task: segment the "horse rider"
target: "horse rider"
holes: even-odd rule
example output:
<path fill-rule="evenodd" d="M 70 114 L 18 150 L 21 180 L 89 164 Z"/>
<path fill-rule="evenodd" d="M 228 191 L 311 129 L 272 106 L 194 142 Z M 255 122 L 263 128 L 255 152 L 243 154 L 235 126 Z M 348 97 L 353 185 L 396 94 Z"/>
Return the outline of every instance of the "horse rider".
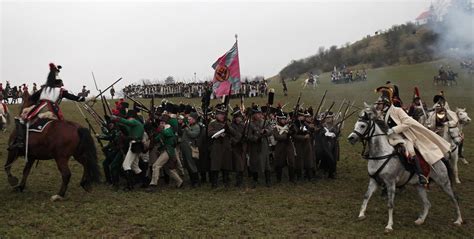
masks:
<path fill-rule="evenodd" d="M 450 144 L 442 138 L 412 118 L 401 108 L 394 105 L 392 101 L 392 89 L 385 86 L 383 86 L 376 89 L 381 95 L 375 103 L 375 108 L 378 114 L 388 126 L 387 136 L 389 137 L 389 141 L 392 146 L 403 145 L 408 154 L 408 158 L 413 160 L 415 163 L 415 169 L 421 185 L 426 185 L 429 181 L 422 173 L 419 156 L 417 155 L 416 150 L 423 157 L 428 164 L 432 165 L 441 160 L 445 161 L 444 156 L 450 149 Z"/>
<path fill-rule="evenodd" d="M 60 101 L 64 98 L 75 101 L 81 102 L 85 101 L 85 97 L 79 97 L 69 93 L 66 89 L 63 88 L 63 82 L 59 77 L 61 66 L 50 63 L 49 65 L 50 69 L 45 86 L 30 96 L 29 101 L 34 103 L 33 106 L 23 109 L 21 117 L 15 119 L 16 131 L 16 137 L 11 146 L 7 149 L 11 150 L 24 148 L 24 140 L 26 132 L 26 128 L 24 126 L 25 122 L 29 122 L 36 117 L 41 118 L 49 118 L 55 120 L 64 120 L 63 114 L 59 107 Z"/>
<path fill-rule="evenodd" d="M 428 117 L 427 114 L 428 110 L 425 103 L 421 101 L 421 99 L 419 91 L 417 87 L 416 88 L 415 86 L 413 99 L 408 111 L 408 115 L 410 116 L 419 122 L 420 122 L 420 120 L 423 116 Z"/>

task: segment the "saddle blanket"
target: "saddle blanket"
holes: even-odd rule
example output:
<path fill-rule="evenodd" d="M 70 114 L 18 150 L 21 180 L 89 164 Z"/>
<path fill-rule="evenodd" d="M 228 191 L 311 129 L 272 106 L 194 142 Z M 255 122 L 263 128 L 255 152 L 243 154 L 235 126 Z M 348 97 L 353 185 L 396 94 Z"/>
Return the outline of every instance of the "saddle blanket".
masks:
<path fill-rule="evenodd" d="M 34 132 L 41 133 L 47 126 L 48 125 L 53 121 L 52 119 L 42 118 L 37 118 L 29 127 L 29 132 Z"/>

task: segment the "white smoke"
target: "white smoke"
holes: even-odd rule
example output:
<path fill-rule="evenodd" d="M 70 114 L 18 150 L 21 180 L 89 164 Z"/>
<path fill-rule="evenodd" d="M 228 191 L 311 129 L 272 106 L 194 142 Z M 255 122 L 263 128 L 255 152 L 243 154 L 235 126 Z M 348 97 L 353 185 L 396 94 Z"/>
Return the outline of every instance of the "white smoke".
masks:
<path fill-rule="evenodd" d="M 437 47 L 434 52 L 440 55 L 445 56 L 459 58 L 472 58 L 474 55 L 474 19 L 473 2 L 470 0 L 452 0 L 450 4 L 446 6 L 446 10 L 442 16 L 436 16 L 438 21 L 431 24 L 432 30 L 438 34 Z"/>

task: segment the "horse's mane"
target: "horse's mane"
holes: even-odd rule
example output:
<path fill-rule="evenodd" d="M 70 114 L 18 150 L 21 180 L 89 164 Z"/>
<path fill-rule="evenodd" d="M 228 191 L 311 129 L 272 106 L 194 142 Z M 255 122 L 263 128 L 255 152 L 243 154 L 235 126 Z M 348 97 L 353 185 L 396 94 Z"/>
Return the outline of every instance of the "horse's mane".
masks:
<path fill-rule="evenodd" d="M 375 124 L 377 124 L 381 130 L 385 133 L 387 133 L 389 129 L 389 127 L 385 122 L 384 120 L 376 119 L 374 119 Z"/>

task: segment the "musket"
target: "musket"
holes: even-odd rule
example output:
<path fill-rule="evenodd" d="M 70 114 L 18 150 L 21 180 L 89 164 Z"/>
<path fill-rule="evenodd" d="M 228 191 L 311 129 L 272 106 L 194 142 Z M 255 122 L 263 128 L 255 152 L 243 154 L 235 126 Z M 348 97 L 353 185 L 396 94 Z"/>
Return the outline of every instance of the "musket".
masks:
<path fill-rule="evenodd" d="M 342 106 L 343 107 L 346 100 L 345 98 L 344 98 L 337 112 L 336 118 L 335 119 L 337 120 L 339 118 L 341 110 L 342 110 Z"/>
<path fill-rule="evenodd" d="M 334 100 L 326 112 L 324 116 L 320 121 L 321 123 L 324 122 L 324 121 L 328 115 L 328 114 L 332 108 L 335 104 Z"/>
<path fill-rule="evenodd" d="M 141 108 L 142 106 L 142 109 L 140 109 L 147 113 L 150 113 L 150 110 L 142 103 L 136 100 L 124 93 L 124 96 L 129 99 L 133 102 L 140 106 Z"/>
<path fill-rule="evenodd" d="M 102 141 L 97 137 L 97 134 L 95 130 L 89 120 L 85 115 L 80 107 L 78 102 L 76 101 L 75 103 L 82 116 L 84 117 L 84 119 L 88 125 L 90 130 L 92 130 L 93 134 L 95 135 L 97 140 L 99 144 L 102 149 L 104 148 Z"/>
<path fill-rule="evenodd" d="M 322 98 L 321 99 L 320 103 L 315 113 L 316 113 L 315 116 L 316 118 L 318 114 L 319 115 L 321 107 L 322 107 L 323 102 L 325 99 L 326 95 L 328 91 L 329 90 L 325 90 L 325 92 Z"/>
<path fill-rule="evenodd" d="M 103 92 L 108 92 L 106 91 L 112 87 L 121 80 L 122 80 L 122 77 L 120 78 L 113 83 L 104 90 L 101 92 L 100 93 L 100 94 L 96 96 L 92 99 L 90 100 L 95 101 L 98 97 L 103 96 L 101 95 L 105 93 Z"/>
<path fill-rule="evenodd" d="M 302 94 L 301 90 L 300 92 L 297 100 L 297 102 L 294 108 L 293 116 L 293 120 L 294 122 L 297 118 L 297 114 L 300 106 L 300 102 Z"/>

